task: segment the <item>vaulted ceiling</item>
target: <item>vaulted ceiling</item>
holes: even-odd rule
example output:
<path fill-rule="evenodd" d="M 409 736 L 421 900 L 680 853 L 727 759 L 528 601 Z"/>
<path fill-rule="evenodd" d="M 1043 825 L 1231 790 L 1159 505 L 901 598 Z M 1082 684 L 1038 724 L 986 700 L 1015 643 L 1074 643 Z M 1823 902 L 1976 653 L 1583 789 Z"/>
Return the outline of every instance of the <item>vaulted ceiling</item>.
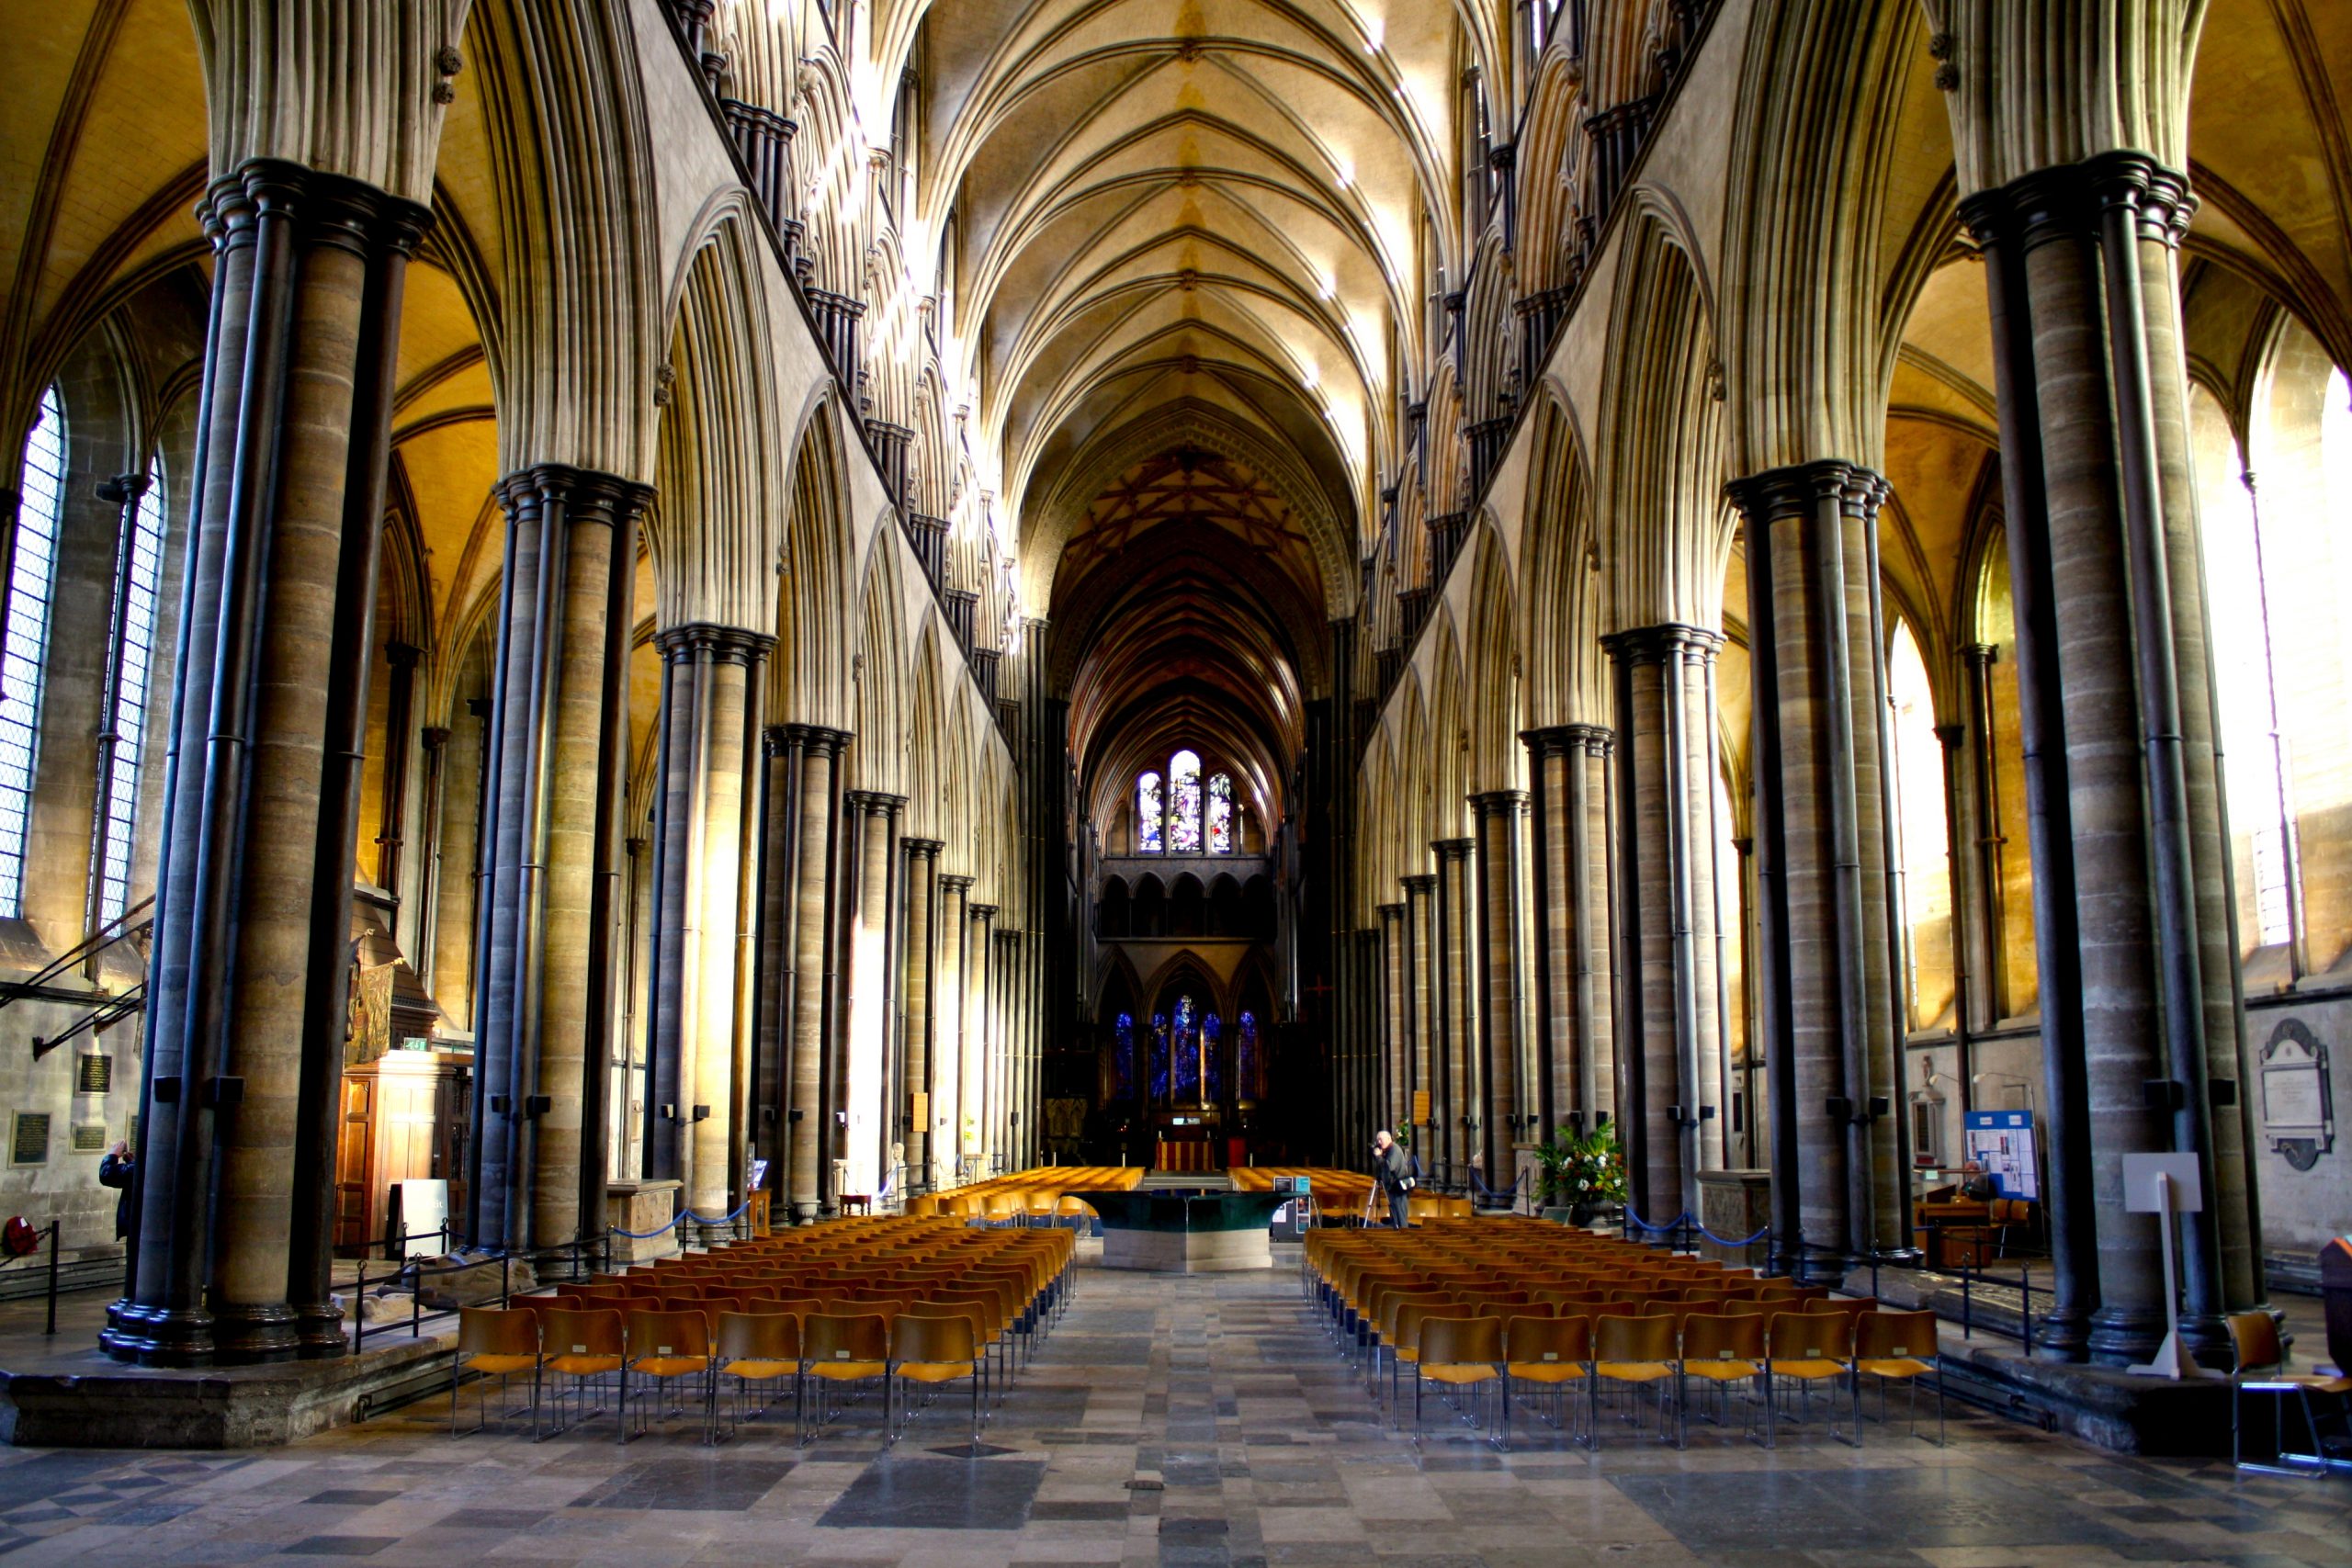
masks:
<path fill-rule="evenodd" d="M 979 390 L 976 429 L 1000 461 L 1004 500 L 1021 525 L 1024 598 L 1053 620 L 1057 668 L 1069 682 L 1080 767 L 1119 773 L 1166 739 L 1219 751 L 1277 793 L 1303 739 L 1303 699 L 1321 680 L 1323 621 L 1351 612 L 1380 471 L 1392 470 L 1403 367 L 1426 363 L 1424 295 L 1457 245 L 1445 218 L 1459 175 L 1451 128 L 1463 69 L 1476 52 L 1454 6 L 1432 3 L 1232 0 L 960 0 L 929 7 L 909 57 L 922 81 L 922 222 L 950 258 L 953 330 Z"/>

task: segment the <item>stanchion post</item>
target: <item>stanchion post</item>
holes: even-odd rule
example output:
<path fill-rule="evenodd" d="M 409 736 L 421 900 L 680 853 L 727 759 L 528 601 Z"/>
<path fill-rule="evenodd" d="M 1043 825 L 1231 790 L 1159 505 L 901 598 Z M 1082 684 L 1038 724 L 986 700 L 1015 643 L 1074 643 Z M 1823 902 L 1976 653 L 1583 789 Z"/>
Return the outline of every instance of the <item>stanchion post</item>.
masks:
<path fill-rule="evenodd" d="M 60 1267 L 60 1249 L 62 1220 L 53 1219 L 49 1229 L 50 1252 L 48 1267 L 46 1335 L 53 1337 L 57 1331 L 56 1320 Z"/>

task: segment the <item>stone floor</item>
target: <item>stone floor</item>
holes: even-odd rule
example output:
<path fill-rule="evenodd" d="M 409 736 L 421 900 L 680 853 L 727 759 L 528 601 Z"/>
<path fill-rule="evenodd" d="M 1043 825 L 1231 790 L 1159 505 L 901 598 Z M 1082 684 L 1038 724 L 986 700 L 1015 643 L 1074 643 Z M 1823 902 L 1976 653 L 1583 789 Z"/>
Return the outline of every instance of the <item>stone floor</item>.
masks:
<path fill-rule="evenodd" d="M 951 1393 L 885 1456 L 871 1411 L 858 1411 L 804 1450 L 783 1429 L 752 1428 L 714 1451 L 682 1429 L 616 1446 L 605 1419 L 540 1444 L 525 1433 L 450 1438 L 424 1405 L 282 1450 L 241 1455 L 0 1450 L 0 1553 L 13 1565 L 87 1558 L 141 1568 L 278 1558 L 370 1558 L 380 1563 L 791 1563 L 1004 1568 L 1016 1564 L 1410 1564 L 1417 1568 L 1608 1563 L 1989 1568 L 2006 1564 L 2225 1563 L 2249 1568 L 2352 1563 L 2352 1481 L 2236 1476 L 2225 1463 L 2130 1461 L 1956 1410 L 1944 1450 L 1902 1433 L 1872 1426 L 1856 1450 L 1806 1428 L 1770 1452 L 1723 1431 L 1699 1431 L 1687 1452 L 1614 1435 L 1596 1460 L 1526 1421 L 1510 1453 L 1498 1456 L 1460 1427 L 1434 1434 L 1422 1455 L 1384 1426 L 1300 1301 L 1295 1272 L 1180 1278 L 1088 1272 L 1078 1302 L 1002 1407 L 978 1458 L 958 1447 L 963 1401 Z"/>

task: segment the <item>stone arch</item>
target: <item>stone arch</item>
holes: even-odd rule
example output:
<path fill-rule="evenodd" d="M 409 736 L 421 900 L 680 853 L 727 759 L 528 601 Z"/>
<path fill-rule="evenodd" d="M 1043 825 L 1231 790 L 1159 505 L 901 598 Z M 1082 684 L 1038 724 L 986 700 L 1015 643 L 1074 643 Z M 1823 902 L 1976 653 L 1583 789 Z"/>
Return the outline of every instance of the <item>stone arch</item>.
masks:
<path fill-rule="evenodd" d="M 779 719 L 847 728 L 851 720 L 846 631 L 851 623 L 845 563 L 854 558 L 845 491 L 842 439 L 830 399 L 820 404 L 803 428 L 792 468 L 776 618 L 777 652 L 772 662 L 770 713 Z"/>
<path fill-rule="evenodd" d="M 1498 533 L 1490 517 L 1483 517 L 1472 542 L 1466 643 L 1467 728 L 1472 740 L 1465 777 L 1471 793 L 1523 787 L 1523 751 L 1516 739 L 1522 667 L 1518 633 L 1519 615 L 1507 559 Z"/>

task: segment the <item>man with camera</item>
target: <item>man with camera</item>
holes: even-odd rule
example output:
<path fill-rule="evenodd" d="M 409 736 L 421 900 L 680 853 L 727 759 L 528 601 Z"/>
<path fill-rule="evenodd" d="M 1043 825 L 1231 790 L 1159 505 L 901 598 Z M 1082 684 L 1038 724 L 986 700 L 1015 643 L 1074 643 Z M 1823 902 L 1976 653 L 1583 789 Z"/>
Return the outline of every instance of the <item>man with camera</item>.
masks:
<path fill-rule="evenodd" d="M 1409 1192 L 1415 1185 L 1411 1156 L 1386 1129 L 1376 1132 L 1372 1149 L 1375 1179 L 1385 1196 L 1389 1226 L 1405 1229 L 1408 1224 Z"/>

